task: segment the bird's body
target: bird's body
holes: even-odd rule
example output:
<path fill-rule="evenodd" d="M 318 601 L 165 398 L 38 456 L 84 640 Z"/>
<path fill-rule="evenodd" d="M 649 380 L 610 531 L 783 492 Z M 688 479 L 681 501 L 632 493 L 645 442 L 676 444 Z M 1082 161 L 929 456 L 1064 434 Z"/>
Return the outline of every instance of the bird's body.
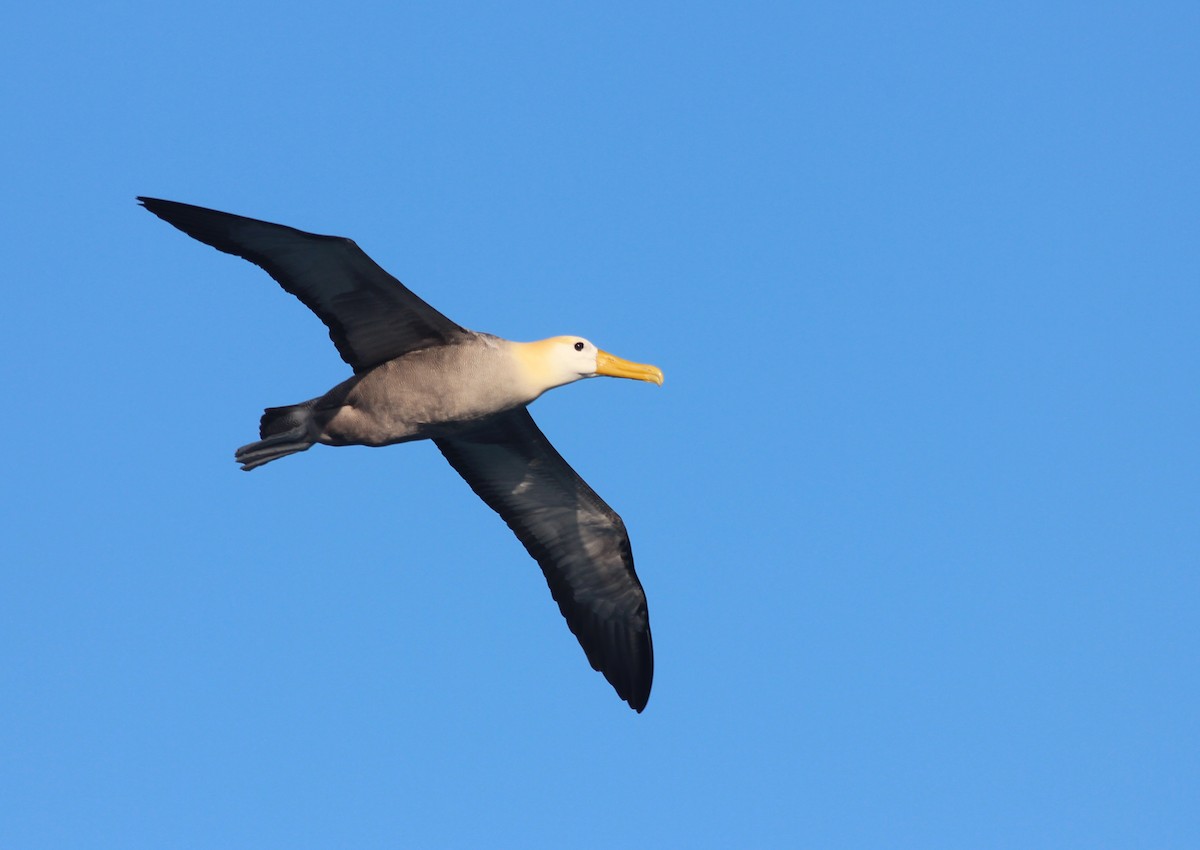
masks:
<path fill-rule="evenodd" d="M 511 353 L 514 343 L 490 335 L 475 334 L 449 345 L 417 350 L 387 361 L 362 374 L 351 377 L 319 397 L 300 404 L 268 410 L 262 421 L 261 440 L 238 450 L 237 458 L 249 470 L 268 461 L 253 462 L 262 452 L 285 443 L 280 437 L 285 429 L 296 452 L 315 444 L 335 446 L 360 445 L 377 447 L 416 440 L 449 437 L 497 413 L 526 405 L 536 397 Z"/>
<path fill-rule="evenodd" d="M 260 422 L 260 440 L 237 449 L 236 458 L 247 471 L 319 444 L 380 446 L 430 438 L 479 496 L 502 516 L 541 566 L 556 602 L 592 663 L 636 711 L 646 706 L 652 678 L 653 655 L 644 593 L 636 576 L 624 523 L 565 462 L 533 422 L 525 407 L 548 389 L 586 377 L 606 375 L 663 383 L 658 368 L 620 360 L 579 337 L 556 337 L 528 344 L 465 330 L 435 311 L 376 265 L 353 242 L 174 202 L 139 198 L 150 211 L 197 239 L 260 265 L 323 319 L 337 348 L 356 373 L 321 396 L 297 404 L 267 409 Z"/>
<path fill-rule="evenodd" d="M 358 444 L 380 446 L 408 440 L 446 436 L 450 431 L 496 413 L 526 404 L 533 400 L 507 350 L 511 345 L 500 338 L 478 335 L 453 345 L 416 351 L 386 362 L 361 376 L 355 376 L 322 397 L 318 407 L 330 410 L 320 442 L 330 445 Z M 453 382 L 446 380 L 448 373 L 457 376 Z"/>

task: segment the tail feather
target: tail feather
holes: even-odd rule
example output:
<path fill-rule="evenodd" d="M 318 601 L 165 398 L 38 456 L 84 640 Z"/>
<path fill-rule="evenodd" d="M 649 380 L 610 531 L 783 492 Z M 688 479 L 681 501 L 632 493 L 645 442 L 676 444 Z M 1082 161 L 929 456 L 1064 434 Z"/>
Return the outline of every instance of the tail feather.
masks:
<path fill-rule="evenodd" d="M 235 458 L 245 472 L 285 456 L 306 450 L 315 443 L 309 432 L 309 422 L 314 401 L 309 401 L 300 404 L 266 409 L 260 421 L 260 441 L 243 446 L 236 450 Z"/>
<path fill-rule="evenodd" d="M 293 429 L 307 423 L 316 399 L 302 403 L 279 407 L 267 408 L 260 420 L 260 438 L 267 438 Z"/>

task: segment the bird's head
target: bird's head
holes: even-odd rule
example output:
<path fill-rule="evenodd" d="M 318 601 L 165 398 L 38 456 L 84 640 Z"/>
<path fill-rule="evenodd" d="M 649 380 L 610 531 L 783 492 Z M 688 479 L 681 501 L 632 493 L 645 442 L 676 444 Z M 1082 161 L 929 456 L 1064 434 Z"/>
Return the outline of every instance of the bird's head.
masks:
<path fill-rule="evenodd" d="M 606 376 L 636 379 L 663 385 L 663 372 L 657 367 L 625 360 L 602 350 L 586 339 L 576 336 L 559 336 L 535 342 L 517 344 L 517 350 L 521 361 L 532 377 L 540 392 L 585 378 Z"/>

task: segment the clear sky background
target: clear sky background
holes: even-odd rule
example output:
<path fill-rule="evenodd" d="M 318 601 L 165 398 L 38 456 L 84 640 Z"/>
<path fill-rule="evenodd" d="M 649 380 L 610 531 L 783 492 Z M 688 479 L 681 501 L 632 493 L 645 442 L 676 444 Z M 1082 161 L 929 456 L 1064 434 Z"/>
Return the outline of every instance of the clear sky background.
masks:
<path fill-rule="evenodd" d="M 365 4 L 218 2 L 17 3 L 1 12 L 5 447 L 0 585 L 0 846 L 7 848 L 637 847 L 1194 848 L 1200 845 L 1200 339 L 1200 5 L 1181 3 Z M 318 320 L 256 268 L 191 240 L 136 206 L 137 193 L 182 200 L 354 239 L 386 268 L 458 323 L 516 339 L 582 333 L 616 354 L 662 366 L 666 386 L 596 380 L 553 392 L 532 410 L 560 451 L 627 520 L 653 623 L 658 677 L 646 713 L 633 714 L 587 664 L 524 549 L 428 444 L 312 451 L 245 475 L 231 453 L 254 438 L 261 408 L 316 396 L 348 374 Z"/>

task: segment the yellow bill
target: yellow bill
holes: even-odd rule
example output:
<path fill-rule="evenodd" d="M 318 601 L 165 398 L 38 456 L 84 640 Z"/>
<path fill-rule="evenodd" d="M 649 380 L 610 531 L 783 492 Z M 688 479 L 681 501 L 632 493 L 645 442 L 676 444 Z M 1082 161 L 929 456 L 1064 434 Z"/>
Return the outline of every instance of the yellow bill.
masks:
<path fill-rule="evenodd" d="M 664 378 L 662 370 L 655 366 L 631 362 L 618 357 L 602 350 L 598 350 L 596 371 L 597 375 L 635 379 L 654 383 L 660 386 L 663 384 Z"/>

